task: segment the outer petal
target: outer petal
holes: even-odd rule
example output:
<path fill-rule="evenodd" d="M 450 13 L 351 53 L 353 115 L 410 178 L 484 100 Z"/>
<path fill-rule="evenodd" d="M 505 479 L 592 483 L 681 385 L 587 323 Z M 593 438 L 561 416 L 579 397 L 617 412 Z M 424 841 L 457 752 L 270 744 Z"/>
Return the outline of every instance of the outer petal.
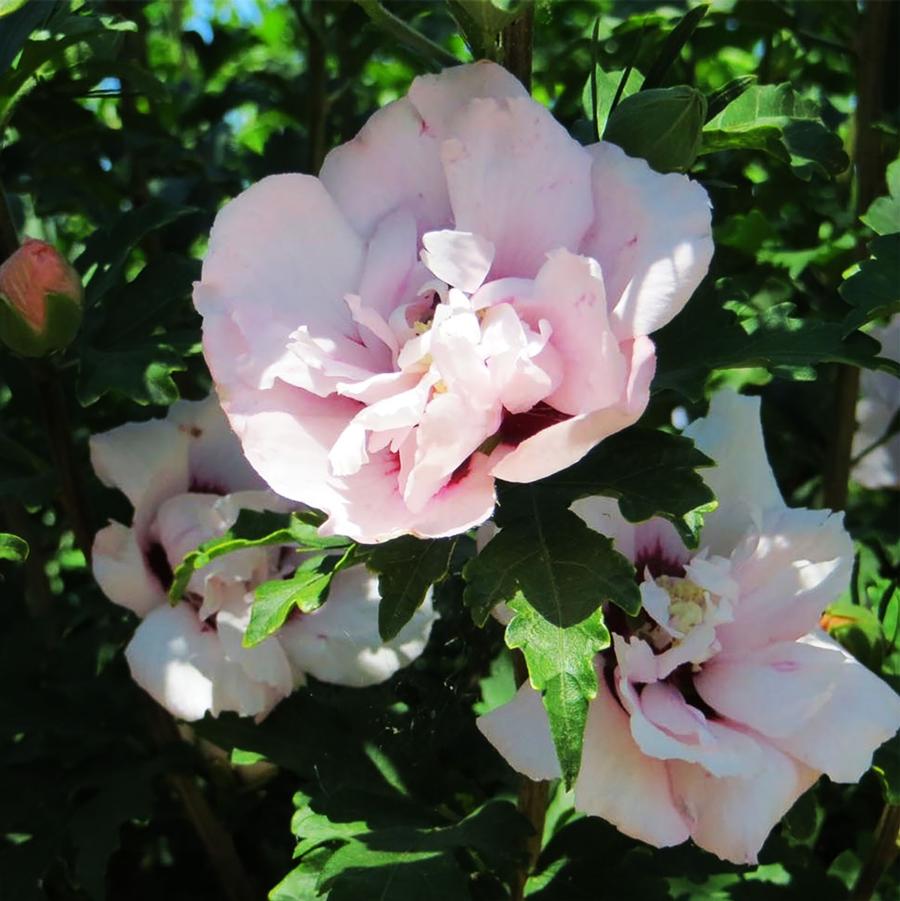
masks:
<path fill-rule="evenodd" d="M 480 61 L 473 64 L 453 67 L 445 70 L 439 74 L 428 74 L 416 77 L 409 90 L 408 97 L 420 114 L 427 130 L 441 139 L 445 137 L 455 118 L 469 103 L 473 98 L 528 98 L 528 93 L 520 82 L 502 66 L 486 61 Z"/>
<path fill-rule="evenodd" d="M 664 325 L 680 311 L 706 274 L 713 251 L 709 197 L 701 186 L 681 174 L 657 174 L 642 160 L 629 158 L 615 144 L 599 143 L 587 148 L 593 162 L 591 177 L 595 211 L 594 223 L 580 246 L 580 251 L 598 260 L 603 271 L 614 330 L 620 338 L 649 334 Z"/>
<path fill-rule="evenodd" d="M 659 847 L 665 847 L 681 843 L 689 837 L 687 824 L 673 800 L 665 762 L 644 756 L 631 736 L 628 717 L 606 688 L 602 685 L 597 697 L 590 703 L 585 733 L 581 770 L 575 788 L 575 807 L 589 814 L 603 817 L 625 834 Z"/>
<path fill-rule="evenodd" d="M 455 121 L 451 138 L 443 143 L 441 153 L 457 230 L 474 232 L 495 245 L 492 278 L 507 276 L 533 277 L 541 266 L 548 251 L 562 247 L 576 248 L 594 216 L 590 187 L 591 158 L 540 105 L 525 97 L 506 100 L 474 99 Z"/>
<path fill-rule="evenodd" d="M 308 673 L 322 681 L 358 687 L 381 683 L 417 658 L 425 648 L 435 616 L 429 595 L 400 634 L 388 643 L 383 643 L 378 631 L 378 580 L 361 565 L 337 573 L 333 578 L 327 602 L 315 612 L 301 616 L 282 629 L 278 637 L 294 667 L 301 673 Z"/>
<path fill-rule="evenodd" d="M 603 439 L 631 425 L 640 418 L 649 400 L 649 387 L 655 368 L 654 346 L 650 340 L 643 337 L 621 347 L 630 364 L 628 383 L 622 401 L 617 405 L 569 419 L 544 429 L 521 443 L 494 468 L 493 474 L 498 478 L 514 482 L 530 482 L 552 474 L 574 464 Z"/>
<path fill-rule="evenodd" d="M 186 603 L 173 607 L 164 605 L 152 610 L 138 627 L 125 653 L 134 680 L 160 704 L 177 717 L 190 721 L 201 719 L 213 707 L 213 685 L 219 673 L 223 658 L 215 633 L 204 630 L 194 610 Z"/>
<path fill-rule="evenodd" d="M 304 175 L 279 175 L 261 180 L 228 204 L 216 216 L 200 283 L 195 287 L 194 302 L 202 315 L 226 315 L 232 319 L 246 344 L 246 353 L 239 359 L 219 359 L 230 352 L 213 331 L 204 335 L 204 351 L 216 376 L 232 382 L 236 376 L 252 387 L 270 388 L 276 376 L 321 393 L 325 391 L 315 372 L 288 348 L 291 336 L 301 324 L 308 328 L 310 337 L 324 342 L 324 357 L 343 363 L 363 364 L 368 351 L 359 344 L 355 325 L 343 299 L 345 294 L 357 292 L 362 271 L 364 245 L 318 180 Z"/>
<path fill-rule="evenodd" d="M 763 742 L 758 742 L 763 763 L 759 771 L 751 778 L 717 778 L 698 765 L 675 761 L 669 763 L 672 791 L 691 826 L 691 837 L 701 847 L 724 859 L 739 864 L 756 864 L 758 852 L 769 833 L 795 802 L 816 780 L 818 774 Z"/>
<path fill-rule="evenodd" d="M 561 772 L 549 728 L 547 716 L 539 693 L 526 682 L 518 690 L 512 700 L 477 719 L 476 723 L 479 730 L 514 769 L 535 781 L 560 778 Z"/>
<path fill-rule="evenodd" d="M 145 525 L 162 499 L 187 490 L 189 485 L 189 435 L 167 420 L 160 419 L 136 423 L 128 423 L 110 431 L 92 436 L 90 440 L 91 462 L 96 473 L 104 484 L 118 488 L 127 496 L 135 510 L 135 522 L 139 529 Z"/>
<path fill-rule="evenodd" d="M 718 509 L 705 517 L 702 541 L 715 554 L 729 555 L 741 536 L 760 513 L 785 507 L 766 454 L 760 418 L 760 398 L 740 395 L 728 389 L 715 393 L 707 416 L 692 423 L 683 431 L 686 436 L 693 439 L 698 448 L 716 462 L 716 466 L 703 471 L 704 479 L 714 491 L 719 502 Z"/>
<path fill-rule="evenodd" d="M 900 696 L 825 635 L 810 635 L 798 642 L 781 642 L 734 660 L 706 665 L 694 682 L 705 701 L 727 716 L 745 724 L 768 737 L 778 747 L 839 782 L 856 782 L 871 765 L 872 752 L 900 729 Z"/>
<path fill-rule="evenodd" d="M 114 602 L 130 609 L 142 618 L 156 606 L 167 603 L 166 592 L 146 566 L 143 553 L 137 541 L 134 530 L 117 523 L 112 523 L 97 533 L 93 544 L 92 565 L 94 576 L 106 596 Z"/>
<path fill-rule="evenodd" d="M 167 417 L 180 431 L 188 435 L 190 491 L 226 494 L 238 491 L 264 488 L 264 484 L 250 466 L 243 454 L 239 442 L 233 433 L 214 393 L 202 401 L 179 401 L 170 407 Z"/>
<path fill-rule="evenodd" d="M 375 112 L 354 139 L 331 150 L 325 159 L 320 174 L 322 182 L 357 232 L 367 238 L 382 218 L 395 209 L 406 209 L 415 217 L 419 234 L 431 229 L 448 226 L 452 220 L 446 185 L 440 161 L 440 144 L 437 134 L 430 130 L 410 100 L 403 98 Z"/>
<path fill-rule="evenodd" d="M 815 627 L 823 609 L 844 591 L 848 583 L 853 563 L 853 545 L 843 526 L 843 515 L 804 509 L 784 509 L 768 514 L 763 521 L 760 535 L 752 535 L 733 553 L 731 575 L 738 585 L 738 601 L 734 609 L 734 621 L 718 626 L 717 634 L 725 653 L 736 653 L 743 649 L 765 646 L 773 641 L 796 639 Z"/>

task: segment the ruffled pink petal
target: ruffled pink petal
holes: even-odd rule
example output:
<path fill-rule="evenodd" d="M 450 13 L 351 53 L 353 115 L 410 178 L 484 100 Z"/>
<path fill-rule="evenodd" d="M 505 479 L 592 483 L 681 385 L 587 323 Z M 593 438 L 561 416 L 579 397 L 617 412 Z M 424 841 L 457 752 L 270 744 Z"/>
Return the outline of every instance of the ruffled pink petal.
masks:
<path fill-rule="evenodd" d="M 695 421 L 684 430 L 684 434 L 693 440 L 699 449 L 713 459 L 716 465 L 702 471 L 704 479 L 714 491 L 718 500 L 718 508 L 705 516 L 702 543 L 715 554 L 729 555 L 745 531 L 766 511 L 784 509 L 784 503 L 767 458 L 760 418 L 760 399 L 737 394 L 728 388 L 713 395 L 708 415 Z"/>
<path fill-rule="evenodd" d="M 215 394 L 200 401 L 178 401 L 169 408 L 167 419 L 188 436 L 188 449 L 190 490 L 219 494 L 228 494 L 240 491 L 261 489 L 266 486 L 248 463 L 242 452 L 239 442 L 231 429 Z"/>
<path fill-rule="evenodd" d="M 506 69 L 494 63 L 483 60 L 473 64 L 456 66 L 445 70 L 439 74 L 428 74 L 417 77 L 410 86 L 408 97 L 421 116 L 426 129 L 440 139 L 445 138 L 454 120 L 473 98 L 528 98 L 528 93 L 520 82 Z"/>
<path fill-rule="evenodd" d="M 213 708 L 213 685 L 219 674 L 224 658 L 215 632 L 204 630 L 194 610 L 186 603 L 171 607 L 165 604 L 150 611 L 138 627 L 125 652 L 133 679 L 160 704 L 175 716 L 190 721 L 201 719 Z"/>
<path fill-rule="evenodd" d="M 432 231 L 423 235 L 422 242 L 424 248 L 422 255 L 423 262 L 438 279 L 469 294 L 474 293 L 481 285 L 490 270 L 494 255 L 494 248 L 491 242 L 479 235 L 453 230 Z"/>
<path fill-rule="evenodd" d="M 561 772 L 550 732 L 547 716 L 539 693 L 526 682 L 518 690 L 513 699 L 476 720 L 476 726 L 513 769 L 536 781 L 560 778 Z"/>
<path fill-rule="evenodd" d="M 492 277 L 514 276 L 533 277 L 543 264 L 546 253 L 560 247 L 576 247 L 593 219 L 593 205 L 590 192 L 591 156 L 566 133 L 547 110 L 525 97 L 506 100 L 478 99 L 472 101 L 453 123 L 452 136 L 442 144 L 441 152 L 456 229 L 475 233 L 495 245 Z"/>
<path fill-rule="evenodd" d="M 643 160 L 630 158 L 617 146 L 599 142 L 586 149 L 593 161 L 591 176 L 595 215 L 592 227 L 579 247 L 581 252 L 596 259 L 602 268 L 613 328 L 619 338 L 649 334 L 667 323 L 681 310 L 706 273 L 713 253 L 709 197 L 701 186 L 681 174 L 657 174 Z"/>
<path fill-rule="evenodd" d="M 630 362 L 629 377 L 623 399 L 619 404 L 591 413 L 573 417 L 544 429 L 521 443 L 494 468 L 495 477 L 514 482 L 529 482 L 548 476 L 575 463 L 603 439 L 631 425 L 640 418 L 649 400 L 649 387 L 655 368 L 654 346 L 648 338 L 641 337 L 620 347 Z"/>
<path fill-rule="evenodd" d="M 658 847 L 667 847 L 681 843 L 689 837 L 688 827 L 673 800 L 665 762 L 644 756 L 631 736 L 628 717 L 607 689 L 602 684 L 598 696 L 590 703 L 585 733 L 581 769 L 575 788 L 575 809 L 606 819 L 625 834 Z"/>
<path fill-rule="evenodd" d="M 516 310 L 533 324 L 539 319 L 546 319 L 552 327 L 551 343 L 559 353 L 563 366 L 563 377 L 560 384 L 546 400 L 554 408 L 570 415 L 584 414 L 616 404 L 624 394 L 627 372 L 627 363 L 608 324 L 603 279 L 597 262 L 562 249 L 551 253 L 537 275 L 533 294 L 516 301 Z"/>
<path fill-rule="evenodd" d="M 334 477 L 329 466 L 328 455 L 338 436 L 360 407 L 358 403 L 338 397 L 322 398 L 277 382 L 274 387 L 266 391 L 251 391 L 239 388 L 222 391 L 223 406 L 252 466 L 278 494 L 328 512 L 344 504 L 345 481 Z"/>
<path fill-rule="evenodd" d="M 278 640 L 285 649 L 292 664 L 300 674 L 309 674 L 322 681 L 349 686 L 360 687 L 381 683 L 420 656 L 424 649 L 436 616 L 433 611 L 430 594 L 397 636 L 387 643 L 383 642 L 378 632 L 378 579 L 362 566 L 356 566 L 339 572 L 333 577 L 326 603 L 316 611 L 291 620 L 278 634 Z"/>
<path fill-rule="evenodd" d="M 320 172 L 320 179 L 355 230 L 363 237 L 369 237 L 381 219 L 396 209 L 406 210 L 415 218 L 418 234 L 433 229 L 449 226 L 452 219 L 445 180 L 440 160 L 440 140 L 429 128 L 409 98 L 402 98 L 375 112 L 352 140 L 331 150 L 326 157 Z"/>
<path fill-rule="evenodd" d="M 166 591 L 147 568 L 142 550 L 138 543 L 134 530 L 117 523 L 112 523 L 97 533 L 94 540 L 92 556 L 93 574 L 101 589 L 110 600 L 131 610 L 143 618 L 152 609 L 167 602 Z"/>
<path fill-rule="evenodd" d="M 739 599 L 735 606 L 733 622 L 719 626 L 717 633 L 724 652 L 730 654 L 767 645 L 771 642 L 796 639 L 816 627 L 822 610 L 846 589 L 851 573 L 853 558 L 852 541 L 843 526 L 843 515 L 820 510 L 784 509 L 765 515 L 759 536 L 752 535 L 733 553 L 731 574 L 739 588 Z"/>
<path fill-rule="evenodd" d="M 687 703 L 678 691 L 667 683 L 654 683 L 647 685 L 639 695 L 635 687 L 620 675 L 617 681 L 617 690 L 623 705 L 630 716 L 630 729 L 635 742 L 645 755 L 662 760 L 681 760 L 698 764 L 715 776 L 751 776 L 760 767 L 760 758 L 756 742 L 739 732 L 707 719 L 700 710 Z"/>
<path fill-rule="evenodd" d="M 818 773 L 793 760 L 765 742 L 757 741 L 762 764 L 751 778 L 717 778 L 700 766 L 675 760 L 668 764 L 673 794 L 679 807 L 690 824 L 691 837 L 697 845 L 725 860 L 738 864 L 756 864 L 759 850 L 773 828 L 797 800 L 817 779 Z"/>
<path fill-rule="evenodd" d="M 758 731 L 783 750 L 839 782 L 856 782 L 870 766 L 873 752 L 900 728 L 900 699 L 894 691 L 824 634 L 807 636 L 799 641 L 777 643 L 731 660 L 708 664 L 694 681 L 703 699 L 721 713 Z"/>
<path fill-rule="evenodd" d="M 135 524 L 139 532 L 144 528 L 161 501 L 174 494 L 186 491 L 190 483 L 189 456 L 190 436 L 173 422 L 161 419 L 137 423 L 128 423 L 110 431 L 92 436 L 90 440 L 91 461 L 96 474 L 106 485 L 117 488 L 127 496 L 135 510 Z"/>
<path fill-rule="evenodd" d="M 308 362 L 289 348 L 291 337 L 301 324 L 318 344 L 324 361 L 364 366 L 369 359 L 343 297 L 359 288 L 365 247 L 318 179 L 300 175 L 281 175 L 264 178 L 226 205 L 216 217 L 200 282 L 195 288 L 194 302 L 202 315 L 226 315 L 232 319 L 246 345 L 246 355 L 239 361 L 238 376 L 251 387 L 269 388 L 277 377 L 321 394 L 327 391 L 321 380 L 324 363 L 313 356 Z M 227 352 L 214 332 L 205 334 L 204 351 L 214 372 L 220 371 L 217 357 Z M 221 373 L 229 372 L 236 361 L 225 359 Z"/>

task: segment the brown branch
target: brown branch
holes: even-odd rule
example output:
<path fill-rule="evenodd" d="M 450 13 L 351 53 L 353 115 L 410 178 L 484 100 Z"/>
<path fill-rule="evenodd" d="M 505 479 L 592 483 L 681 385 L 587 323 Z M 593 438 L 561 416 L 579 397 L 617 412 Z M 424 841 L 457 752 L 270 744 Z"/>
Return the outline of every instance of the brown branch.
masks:
<path fill-rule="evenodd" d="M 853 153 L 857 186 L 857 213 L 861 214 L 884 189 L 886 162 L 883 139 L 874 126 L 882 116 L 884 108 L 884 87 L 890 27 L 891 4 L 886 2 L 867 3 L 862 14 L 862 26 L 859 33 L 857 76 L 857 105 L 855 119 L 855 144 Z M 832 421 L 834 425 L 827 450 L 823 476 L 824 488 L 823 501 L 825 506 L 835 511 L 846 507 L 851 459 L 851 445 L 856 426 L 855 411 L 859 387 L 859 368 L 840 364 L 836 369 Z M 860 258 L 866 258 L 865 246 L 860 246 Z"/>
<path fill-rule="evenodd" d="M 502 31 L 500 37 L 501 57 L 504 67 L 518 78 L 530 93 L 532 80 L 534 13 L 533 3 L 529 3 L 523 13 Z"/>
<path fill-rule="evenodd" d="M 883 874 L 890 868 L 898 853 L 898 834 L 900 834 L 900 806 L 887 804 L 884 808 L 876 830 L 874 844 L 859 874 L 850 897 L 851 901 L 869 901 L 874 895 Z"/>

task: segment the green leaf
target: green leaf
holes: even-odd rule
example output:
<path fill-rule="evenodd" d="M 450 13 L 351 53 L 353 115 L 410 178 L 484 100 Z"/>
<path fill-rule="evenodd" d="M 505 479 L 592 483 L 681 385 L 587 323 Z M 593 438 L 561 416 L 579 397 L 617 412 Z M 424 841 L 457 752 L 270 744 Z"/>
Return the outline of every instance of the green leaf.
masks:
<path fill-rule="evenodd" d="M 756 82 L 756 75 L 744 75 L 733 79 L 712 93 L 707 98 L 707 121 L 714 118 L 739 97 L 752 85 Z"/>
<path fill-rule="evenodd" d="M 330 548 L 346 548 L 350 543 L 348 539 L 341 537 L 320 537 L 313 525 L 297 514 L 282 514 L 265 511 L 241 510 L 237 522 L 226 534 L 202 544 L 198 549 L 187 554 L 174 571 L 168 597 L 174 602 L 181 599 L 193 573 L 219 557 L 246 548 L 279 545 L 296 545 L 302 550 L 320 550 Z"/>
<path fill-rule="evenodd" d="M 319 817 L 298 824 L 300 829 L 312 825 L 321 842 L 330 831 L 330 837 L 344 842 L 332 855 L 322 869 L 318 885 L 319 892 L 327 891 L 329 901 L 357 901 L 364 898 L 380 898 L 415 901 L 422 898 L 455 901 L 469 897 L 467 876 L 460 867 L 458 852 L 463 851 L 473 852 L 500 876 L 508 876 L 520 859 L 528 825 L 510 802 L 490 801 L 453 825 L 427 828 L 389 827 L 347 835 L 353 828 L 364 824 L 339 823 L 329 824 Z"/>
<path fill-rule="evenodd" d="M 900 805 L 900 734 L 897 734 L 876 751 L 873 761 L 873 768 L 881 783 L 886 804 Z"/>
<path fill-rule="evenodd" d="M 27 559 L 29 552 L 29 547 L 26 541 L 18 536 L 13 534 L 5 533 L 0 532 L 0 560 L 8 560 L 17 563 L 22 563 Z"/>
<path fill-rule="evenodd" d="M 828 129 L 821 120 L 815 104 L 796 95 L 790 84 L 751 86 L 708 122 L 703 131 L 701 154 L 730 150 L 761 150 L 790 164 L 795 174 L 807 181 L 815 171 L 830 177 L 847 169 L 849 162 L 839 137 Z"/>
<path fill-rule="evenodd" d="M 505 639 L 508 647 L 521 649 L 527 662 L 530 684 L 541 692 L 563 778 L 567 787 L 572 787 L 580 769 L 583 739 L 589 702 L 596 696 L 599 686 L 593 658 L 610 644 L 610 636 L 599 608 L 580 622 L 563 627 L 549 620 L 520 593 L 508 603 L 514 614 L 506 629 Z"/>
<path fill-rule="evenodd" d="M 706 14 L 708 6 L 704 4 L 695 7 L 686 13 L 665 39 L 655 60 L 648 71 L 644 81 L 644 89 L 654 89 L 661 85 L 664 77 L 677 58 L 699 24 Z"/>
<path fill-rule="evenodd" d="M 888 195 L 878 198 L 872 202 L 865 214 L 860 217 L 861 221 L 879 235 L 887 235 L 900 232 L 900 157 L 888 166 L 886 176 Z"/>
<path fill-rule="evenodd" d="M 379 593 L 381 597 L 378 614 L 379 631 L 384 642 L 393 639 L 411 619 L 418 608 L 422 603 L 429 588 L 446 577 L 451 557 L 456 541 L 452 539 L 437 539 L 421 540 L 408 535 L 373 547 L 367 559 L 368 568 L 379 574 Z"/>
<path fill-rule="evenodd" d="M 702 400 L 706 379 L 713 371 L 762 367 L 779 377 L 796 380 L 814 380 L 818 364 L 835 362 L 892 372 L 900 371 L 896 364 L 877 356 L 879 345 L 874 339 L 857 332 L 845 337 L 843 324 L 839 322 L 797 318 L 792 303 L 779 303 L 760 313 L 754 312 L 742 320 L 731 310 L 722 305 L 711 291 L 704 296 L 699 296 L 672 322 L 654 335 L 657 351 L 657 370 L 652 390 L 674 390 L 692 400 Z"/>
<path fill-rule="evenodd" d="M 594 68 L 597 97 L 597 109 L 595 115 L 591 78 L 586 82 L 582 95 L 582 104 L 587 118 L 595 123 L 595 131 L 598 141 L 605 130 L 620 83 L 628 73 L 620 95 L 620 101 L 638 92 L 643 82 L 643 76 L 637 69 L 604 71 L 599 65 Z"/>
<path fill-rule="evenodd" d="M 173 379 L 173 373 L 185 371 L 187 367 L 184 357 L 189 348 L 179 349 L 161 338 L 157 340 L 150 339 L 119 350 L 104 350 L 84 346 L 80 359 L 80 375 L 77 386 L 78 400 L 82 406 L 89 406 L 108 394 L 119 394 L 139 404 L 172 405 L 179 397 L 179 391 Z"/>
<path fill-rule="evenodd" d="M 536 493 L 540 505 L 545 508 L 552 504 L 565 508 L 579 498 L 601 495 L 618 499 L 621 514 L 631 522 L 641 522 L 654 517 L 663 517 L 672 522 L 687 545 L 696 547 L 703 513 L 715 508 L 715 497 L 696 470 L 713 465 L 713 461 L 697 449 L 689 438 L 651 429 L 631 428 L 606 439 L 575 465 L 531 486 L 530 491 Z M 495 521 L 501 524 L 522 515 L 530 501 L 520 486 L 501 485 Z"/>
<path fill-rule="evenodd" d="M 889 317 L 900 310 L 900 232 L 875 238 L 869 245 L 870 259 L 862 262 L 858 270 L 842 283 L 839 289 L 842 298 L 855 309 L 844 320 L 844 336 L 849 334 L 873 319 Z"/>
<path fill-rule="evenodd" d="M 463 570 L 467 582 L 464 597 L 476 622 L 483 623 L 496 603 L 507 602 L 515 615 L 506 628 L 506 645 L 523 650 L 532 686 L 541 692 L 566 785 L 571 784 L 578 772 L 588 704 L 599 688 L 593 658 L 609 644 L 609 634 L 604 624 L 602 604 L 610 600 L 631 615 L 640 608 L 640 596 L 632 564 L 614 550 L 611 539 L 599 534 L 568 510 L 553 510 L 549 515 L 532 494 L 532 516 L 519 518 L 504 527 Z"/>
<path fill-rule="evenodd" d="M 291 578 L 284 580 L 274 580 L 263 583 L 254 590 L 254 599 L 251 609 L 251 616 L 243 638 L 244 647 L 254 647 L 282 627 L 287 618 L 295 608 L 304 613 L 312 612 L 324 603 L 334 570 L 336 557 L 322 554 L 314 557 L 304 563 Z"/>

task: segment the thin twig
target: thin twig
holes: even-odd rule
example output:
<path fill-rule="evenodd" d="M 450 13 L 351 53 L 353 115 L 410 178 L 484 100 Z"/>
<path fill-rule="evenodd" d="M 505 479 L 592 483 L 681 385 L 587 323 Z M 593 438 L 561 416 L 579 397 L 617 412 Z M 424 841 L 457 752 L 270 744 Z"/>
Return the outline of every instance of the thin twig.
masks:
<path fill-rule="evenodd" d="M 433 61 L 440 66 L 456 66 L 461 62 L 454 55 L 426 37 L 389 11 L 377 0 L 355 0 L 361 9 L 365 12 L 374 23 L 426 60 Z"/>
<path fill-rule="evenodd" d="M 534 10 L 532 2 L 528 4 L 522 13 L 502 31 L 500 37 L 501 57 L 505 68 L 518 78 L 530 94 L 531 90 L 533 51 Z"/>

